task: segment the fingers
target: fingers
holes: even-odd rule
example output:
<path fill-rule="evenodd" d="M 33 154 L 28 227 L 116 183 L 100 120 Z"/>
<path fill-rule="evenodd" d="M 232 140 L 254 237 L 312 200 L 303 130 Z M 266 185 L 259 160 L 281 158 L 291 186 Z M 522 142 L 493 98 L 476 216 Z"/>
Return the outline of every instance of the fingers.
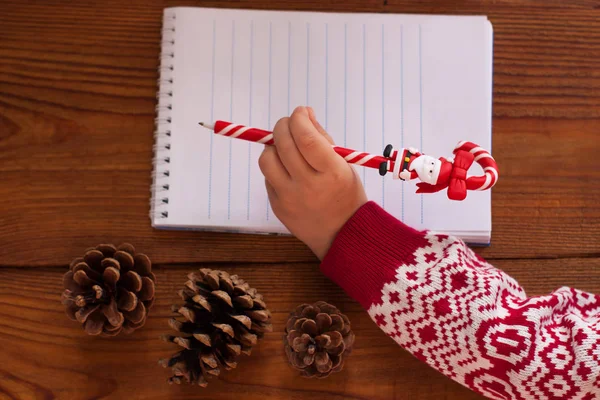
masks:
<path fill-rule="evenodd" d="M 265 185 L 270 203 L 271 203 L 271 207 L 273 207 L 273 202 L 277 200 L 278 196 L 275 189 L 272 184 L 269 183 L 269 181 L 265 180 Z"/>
<path fill-rule="evenodd" d="M 309 118 L 315 127 L 328 141 L 332 146 L 334 142 L 334 141 L 326 131 L 320 124 L 317 120 L 314 111 L 311 107 L 307 107 L 309 116 Z"/>
<path fill-rule="evenodd" d="M 274 127 L 273 134 L 274 142 L 281 161 L 292 178 L 303 177 L 310 175 L 315 172 L 302 155 L 297 146 L 291 133 L 289 124 L 290 118 L 285 117 L 279 120 Z"/>
<path fill-rule="evenodd" d="M 317 129 L 309 117 L 309 113 L 306 107 L 297 107 L 292 114 L 289 120 L 289 127 L 296 146 L 306 161 L 316 170 L 322 172 L 330 169 L 336 166 L 342 159 L 337 156 L 332 148 L 330 143 Z"/>
<path fill-rule="evenodd" d="M 279 196 L 274 186 L 266 180 L 265 181 L 265 185 L 268 196 L 268 199 L 269 203 L 266 207 L 270 207 L 273 213 L 277 216 L 279 212 Z"/>
<path fill-rule="evenodd" d="M 277 150 L 274 146 L 266 146 L 259 158 L 259 166 L 261 171 L 265 177 L 266 180 L 275 186 L 279 186 L 288 182 L 291 178 L 285 167 L 279 157 Z"/>

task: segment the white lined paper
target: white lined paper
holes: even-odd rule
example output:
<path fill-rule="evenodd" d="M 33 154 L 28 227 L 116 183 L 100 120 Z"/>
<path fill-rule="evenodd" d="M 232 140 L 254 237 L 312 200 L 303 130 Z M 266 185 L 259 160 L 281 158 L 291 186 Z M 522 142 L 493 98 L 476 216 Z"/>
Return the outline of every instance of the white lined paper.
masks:
<path fill-rule="evenodd" d="M 286 232 L 269 208 L 263 178 L 257 165 L 262 146 L 215 136 L 197 126 L 198 121 L 219 119 L 271 129 L 278 119 L 289 114 L 296 105 L 310 105 L 335 141 L 350 148 L 380 154 L 387 143 L 423 148 L 428 154 L 448 157 L 458 140 L 472 140 L 484 147 L 491 145 L 491 57 L 491 28 L 485 17 L 453 17 L 406 15 L 340 14 L 202 9 L 184 7 L 170 9 L 177 17 L 172 147 L 172 178 L 169 218 L 153 224 L 166 226 L 266 232 Z M 376 170 L 359 170 L 369 198 L 385 206 L 386 210 L 415 227 L 445 231 L 490 232 L 490 192 L 470 193 L 465 203 L 454 203 L 447 200 L 444 193 L 422 196 L 414 194 L 415 185 L 380 177 Z"/>

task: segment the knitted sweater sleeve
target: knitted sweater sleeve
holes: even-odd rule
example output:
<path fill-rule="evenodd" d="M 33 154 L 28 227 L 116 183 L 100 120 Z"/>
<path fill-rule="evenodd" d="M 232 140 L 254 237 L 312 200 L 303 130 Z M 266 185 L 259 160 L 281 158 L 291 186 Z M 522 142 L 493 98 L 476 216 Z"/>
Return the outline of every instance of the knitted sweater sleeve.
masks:
<path fill-rule="evenodd" d="M 515 280 L 483 260 L 458 239 L 429 232 L 418 232 L 395 219 L 371 201 L 357 211 L 338 234 L 321 267 L 324 273 L 359 301 L 379 327 L 401 346 L 418 358 L 454 380 L 492 399 L 600 399 L 600 296 L 564 287 L 546 296 L 528 297 Z"/>

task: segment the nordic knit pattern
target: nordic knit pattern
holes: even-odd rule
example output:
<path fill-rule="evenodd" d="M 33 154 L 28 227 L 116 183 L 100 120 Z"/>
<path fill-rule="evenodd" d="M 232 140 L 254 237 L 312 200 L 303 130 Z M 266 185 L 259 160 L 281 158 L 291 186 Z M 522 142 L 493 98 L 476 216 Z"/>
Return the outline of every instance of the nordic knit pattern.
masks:
<path fill-rule="evenodd" d="M 350 220 L 338 235 L 322 265 L 323 272 L 339 284 L 365 307 L 372 318 L 386 334 L 415 356 L 454 380 L 492 399 L 600 399 L 600 297 L 570 288 L 562 288 L 549 295 L 529 298 L 515 280 L 483 260 L 458 239 L 426 232 L 417 232 L 393 218 L 374 203 L 367 203 Z"/>

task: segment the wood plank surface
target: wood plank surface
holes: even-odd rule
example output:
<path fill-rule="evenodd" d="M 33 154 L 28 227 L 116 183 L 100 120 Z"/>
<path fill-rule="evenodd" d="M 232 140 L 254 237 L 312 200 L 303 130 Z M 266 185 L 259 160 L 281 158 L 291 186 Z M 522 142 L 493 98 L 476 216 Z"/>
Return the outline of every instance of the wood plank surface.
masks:
<path fill-rule="evenodd" d="M 530 295 L 544 294 L 565 285 L 593 292 L 600 292 L 600 23 L 599 0 L 421 0 L 217 0 L 211 1 L 119 0 L 0 0 L 0 301 L 0 399 L 186 399 L 191 398 L 222 399 L 477 399 L 481 398 L 414 359 L 380 331 L 359 306 L 319 273 L 315 258 L 304 245 L 293 238 L 152 230 L 148 216 L 155 99 L 162 8 L 175 5 L 352 12 L 487 14 L 494 27 L 494 54 L 493 153 L 501 168 L 501 178 L 493 193 L 493 222 L 492 247 L 475 250 L 521 282 Z M 240 365 L 204 390 L 194 387 L 170 387 L 164 382 L 169 374 L 155 363 L 174 349 L 156 338 L 169 330 L 165 319 L 187 272 L 201 266 L 215 266 L 240 275 L 263 293 L 274 316 L 275 328 Z M 111 340 L 90 338 L 64 315 L 60 302 L 61 278 L 69 261 L 94 244 L 129 241 L 152 258 L 158 278 L 157 301 L 146 326 L 132 335 Z M 298 304 L 319 300 L 332 301 L 349 316 L 357 336 L 356 347 L 344 371 L 323 381 L 298 378 L 283 358 L 281 332 L 288 313 Z"/>
<path fill-rule="evenodd" d="M 170 305 L 180 301 L 176 294 L 195 267 L 168 265 L 153 268 L 157 277 L 157 299 L 145 327 L 131 335 L 108 339 L 88 337 L 77 323 L 68 320 L 60 303 L 62 268 L 0 268 L 0 391 L 0 399 L 89 399 L 93 398 L 154 399 L 202 398 L 207 399 L 304 399 L 317 398 L 340 399 L 477 399 L 481 398 L 418 361 L 383 334 L 362 309 L 339 288 L 322 276 L 316 264 L 252 265 L 225 268 L 228 272 L 238 274 L 262 293 L 273 315 L 274 331 L 264 338 L 249 357 L 241 356 L 238 368 L 224 373 L 221 380 L 210 383 L 208 388 L 169 386 L 166 382 L 168 372 L 157 365 L 157 360 L 175 352 L 176 346 L 159 341 L 158 336 L 170 332 L 167 321 L 170 315 Z M 349 318 L 356 335 L 355 347 L 343 371 L 324 380 L 312 380 L 299 377 L 287 364 L 282 347 L 283 331 L 288 314 L 300 303 L 326 300 L 338 306 Z M 571 259 L 567 260 L 501 260 L 496 265 L 524 283 L 530 295 L 546 294 L 562 285 L 577 285 L 584 290 L 595 290 L 600 284 L 600 263 L 598 259 Z"/>

